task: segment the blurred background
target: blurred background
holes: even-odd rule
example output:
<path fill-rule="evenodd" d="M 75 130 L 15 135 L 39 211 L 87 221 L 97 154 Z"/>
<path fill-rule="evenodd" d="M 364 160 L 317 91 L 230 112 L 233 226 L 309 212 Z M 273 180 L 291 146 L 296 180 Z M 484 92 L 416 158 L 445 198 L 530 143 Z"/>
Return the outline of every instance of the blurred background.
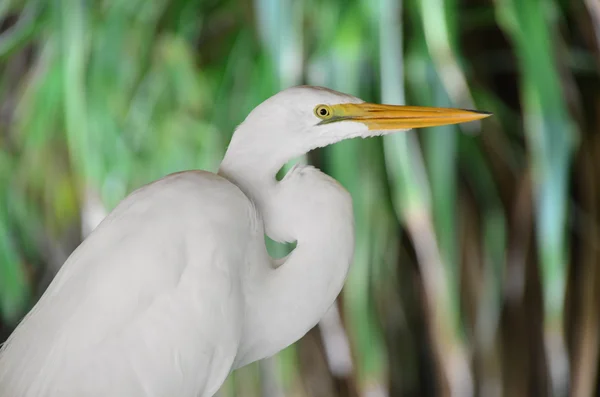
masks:
<path fill-rule="evenodd" d="M 313 163 L 340 181 L 354 197 L 357 232 L 356 257 L 343 293 L 323 321 L 295 345 L 273 357 L 234 372 L 220 391 L 218 397 L 551 396 L 600 396 L 600 73 L 600 2 L 594 0 L 105 0 L 1 0 L 0 11 L 0 341 L 4 340 L 41 294 L 69 254 L 125 195 L 143 184 L 175 171 L 197 168 L 216 170 L 233 130 L 254 106 L 283 88 L 300 84 L 322 85 L 375 102 L 474 108 L 495 113 L 480 123 L 424 129 L 390 137 L 348 141 L 312 153 L 297 161 Z M 271 252 L 282 254 L 290 247 L 270 245 Z"/>

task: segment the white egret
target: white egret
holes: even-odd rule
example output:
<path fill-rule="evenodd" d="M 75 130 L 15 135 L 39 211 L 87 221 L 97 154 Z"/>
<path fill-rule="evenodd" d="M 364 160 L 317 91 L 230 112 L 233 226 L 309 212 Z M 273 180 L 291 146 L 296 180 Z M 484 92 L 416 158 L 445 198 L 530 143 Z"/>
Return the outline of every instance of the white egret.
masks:
<path fill-rule="evenodd" d="M 310 166 L 295 166 L 279 183 L 274 176 L 287 161 L 313 149 L 354 137 L 370 137 L 407 129 L 465 122 L 487 117 L 487 113 L 463 110 L 369 104 L 352 96 L 322 88 L 302 86 L 283 90 L 256 107 L 236 130 L 218 172 L 190 171 L 173 174 L 138 189 L 124 199 L 68 258 L 45 293 L 4 344 L 0 357 L 0 396 L 5 397 L 198 397 L 213 396 L 233 369 L 272 355 L 293 343 L 318 323 L 340 292 L 353 257 L 354 239 L 352 202 L 348 192 L 333 179 Z M 265 247 L 264 234 L 279 242 L 298 242 L 292 254 L 280 260 L 271 259 Z"/>

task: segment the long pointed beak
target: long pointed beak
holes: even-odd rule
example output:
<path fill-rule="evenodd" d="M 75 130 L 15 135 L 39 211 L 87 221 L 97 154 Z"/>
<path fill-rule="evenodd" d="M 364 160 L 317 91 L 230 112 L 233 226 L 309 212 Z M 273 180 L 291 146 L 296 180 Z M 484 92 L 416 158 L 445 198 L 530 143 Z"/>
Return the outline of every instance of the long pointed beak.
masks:
<path fill-rule="evenodd" d="M 405 130 L 410 129 L 463 123 L 477 120 L 489 117 L 491 113 L 478 111 L 448 108 L 425 107 L 415 106 L 384 105 L 368 103 L 362 103 L 358 104 L 344 104 L 332 105 L 332 117 L 321 122 L 322 124 L 345 120 L 360 122 L 366 125 L 371 130 Z"/>

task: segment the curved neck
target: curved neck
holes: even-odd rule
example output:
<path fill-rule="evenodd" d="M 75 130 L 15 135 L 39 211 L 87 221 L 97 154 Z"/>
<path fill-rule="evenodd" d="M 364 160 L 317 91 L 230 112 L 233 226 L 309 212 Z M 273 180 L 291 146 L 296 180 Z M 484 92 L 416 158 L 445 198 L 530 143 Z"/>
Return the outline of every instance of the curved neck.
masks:
<path fill-rule="evenodd" d="M 271 139 L 266 139 L 260 140 L 261 144 L 257 145 L 255 140 L 259 139 L 246 131 L 245 132 L 246 124 L 242 123 L 232 137 L 219 169 L 218 173 L 228 179 L 242 189 L 249 197 L 253 198 L 255 191 L 267 185 L 272 185 L 276 180 L 276 174 L 292 156 L 283 153 L 275 148 L 281 145 Z"/>
<path fill-rule="evenodd" d="M 268 255 L 263 243 L 257 256 L 264 259 L 252 273 L 244 286 L 246 309 L 244 336 L 235 365 L 236 368 L 272 355 L 295 342 L 316 325 L 334 302 L 342 288 L 353 257 L 354 245 L 354 228 L 351 198 L 340 185 L 328 176 L 311 167 L 296 167 L 280 182 L 275 182 L 275 171 L 258 172 L 236 167 L 236 162 L 224 161 L 219 172 L 241 188 L 255 203 L 263 219 L 267 235 L 275 241 L 297 242 L 296 249 L 277 267 Z"/>

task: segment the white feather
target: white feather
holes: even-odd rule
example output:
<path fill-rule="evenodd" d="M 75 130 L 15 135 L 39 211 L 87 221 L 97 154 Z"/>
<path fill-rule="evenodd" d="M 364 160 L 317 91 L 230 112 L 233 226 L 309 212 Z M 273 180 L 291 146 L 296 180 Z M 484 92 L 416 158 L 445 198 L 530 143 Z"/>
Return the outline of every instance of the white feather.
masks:
<path fill-rule="evenodd" d="M 291 157 L 365 129 L 362 124 L 348 122 L 314 129 L 318 121 L 312 109 L 320 103 L 362 102 L 355 98 L 323 89 L 300 87 L 283 91 L 259 106 L 236 131 L 218 175 L 198 170 L 174 174 L 139 189 L 124 199 L 70 256 L 38 303 L 12 334 L 0 352 L 0 396 L 31 397 L 95 397 L 106 396 L 149 397 L 212 397 L 232 369 L 271 355 L 296 341 L 318 322 L 341 290 L 352 257 L 354 240 L 351 199 L 345 190 L 334 180 L 311 167 L 297 167 L 278 184 L 274 173 Z M 271 238 L 281 241 L 299 241 L 296 249 L 278 269 L 265 250 L 263 224 Z"/>
<path fill-rule="evenodd" d="M 341 290 L 354 254 L 354 230 L 351 198 L 339 183 L 312 167 L 295 167 L 280 183 L 275 180 L 276 173 L 290 158 L 344 139 L 383 134 L 348 118 L 325 124 L 313 112 L 319 105 L 360 104 L 360 99 L 321 88 L 297 87 L 285 90 L 260 104 L 236 130 L 218 174 L 199 171 L 176 173 L 135 191 L 120 203 L 70 256 L 43 296 L 10 337 L 0 352 L 0 397 L 210 397 L 217 391 L 231 370 L 274 354 L 299 339 L 323 317 Z M 265 251 L 264 232 L 275 241 L 297 241 L 297 247 L 286 259 L 274 261 Z M 433 109 L 431 121 L 444 125 L 443 109 Z M 380 108 L 373 113 L 389 126 L 390 120 Z M 426 117 L 417 112 L 417 121 Z"/>

